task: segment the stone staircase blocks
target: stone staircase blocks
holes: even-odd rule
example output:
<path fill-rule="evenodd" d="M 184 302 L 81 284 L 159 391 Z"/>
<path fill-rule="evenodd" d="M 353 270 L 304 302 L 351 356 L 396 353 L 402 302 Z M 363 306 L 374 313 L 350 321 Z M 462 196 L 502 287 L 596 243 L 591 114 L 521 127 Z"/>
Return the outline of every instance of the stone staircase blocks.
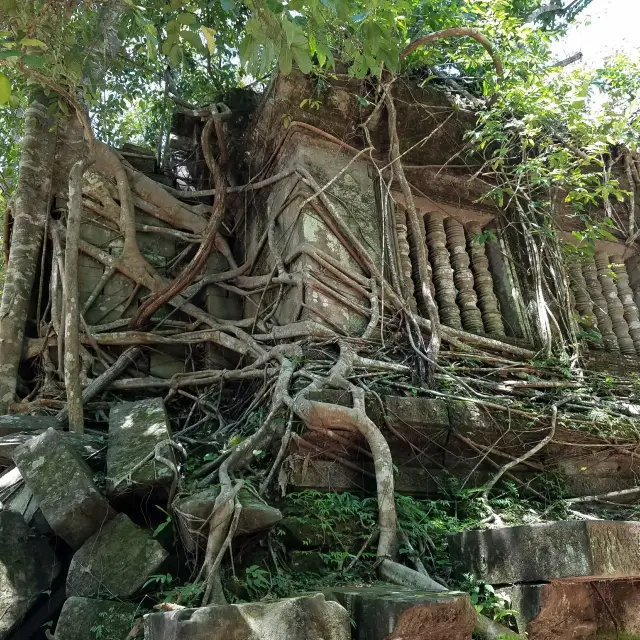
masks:
<path fill-rule="evenodd" d="M 355 623 L 354 640 L 471 640 L 476 618 L 476 614 L 468 594 L 456 592 L 445 592 L 433 593 L 385 584 L 385 585 L 365 587 L 338 587 L 325 591 L 326 597 L 334 599 L 344 606 Z"/>

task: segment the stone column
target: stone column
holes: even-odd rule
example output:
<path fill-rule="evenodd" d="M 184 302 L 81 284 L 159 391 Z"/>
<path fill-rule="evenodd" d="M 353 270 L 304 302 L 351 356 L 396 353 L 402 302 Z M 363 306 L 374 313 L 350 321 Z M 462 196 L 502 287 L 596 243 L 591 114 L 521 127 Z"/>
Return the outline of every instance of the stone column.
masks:
<path fill-rule="evenodd" d="M 460 312 L 456 303 L 457 292 L 454 283 L 449 252 L 446 246 L 446 235 L 443 222 L 439 217 L 432 215 L 425 219 L 426 225 L 426 238 L 432 269 L 433 278 L 436 294 L 436 298 L 442 323 L 448 326 L 456 328 L 462 328 Z"/>
<path fill-rule="evenodd" d="M 464 226 L 452 217 L 446 219 L 444 223 L 448 247 L 454 272 L 454 282 L 458 292 L 457 301 L 461 314 L 462 324 L 464 329 L 473 333 L 482 333 L 484 329 L 480 310 L 477 305 L 478 299 L 474 287 L 474 277 L 470 268 L 470 261 L 467 253 Z"/>
<path fill-rule="evenodd" d="M 570 291 L 573 295 L 574 301 L 574 307 L 579 316 L 579 325 L 586 331 L 597 329 L 596 318 L 594 311 L 594 305 L 588 291 L 586 282 L 583 274 L 581 265 L 579 259 L 573 259 L 568 264 L 568 272 L 570 284 Z M 588 340 L 595 346 L 602 347 L 602 340 Z"/>
<path fill-rule="evenodd" d="M 608 314 L 608 309 L 606 301 L 603 295 L 602 288 L 598 278 L 597 269 L 593 258 L 587 258 L 582 267 L 582 271 L 587 289 L 590 297 L 593 303 L 593 308 L 597 323 L 597 327 L 602 336 L 604 346 L 606 350 L 613 351 L 619 351 L 618 342 L 612 326 L 612 321 Z"/>
<path fill-rule="evenodd" d="M 505 335 L 503 322 L 498 305 L 498 301 L 494 291 L 493 278 L 489 269 L 489 262 L 485 250 L 485 245 L 474 240 L 483 232 L 480 223 L 472 222 L 466 226 L 467 245 L 479 304 L 485 331 L 490 335 L 501 336 Z"/>
<path fill-rule="evenodd" d="M 595 256 L 595 261 L 597 270 L 597 274 L 607 306 L 608 314 L 611 319 L 613 330 L 617 338 L 619 347 L 621 352 L 626 355 L 635 355 L 635 349 L 624 314 L 623 306 L 618 296 L 617 290 L 611 273 L 609 255 L 603 252 L 598 252 Z"/>
<path fill-rule="evenodd" d="M 615 275 L 615 284 L 617 291 L 618 297 L 622 304 L 624 318 L 627 323 L 629 333 L 631 337 L 637 354 L 640 354 L 640 314 L 638 308 L 634 302 L 633 295 L 629 282 L 629 276 L 627 272 L 625 264 L 614 257 L 610 257 L 612 270 Z"/>
<path fill-rule="evenodd" d="M 630 286 L 632 290 L 635 304 L 640 310 L 640 257 L 634 256 L 625 262 L 626 268 L 629 276 Z"/>
<path fill-rule="evenodd" d="M 397 206 L 394 211 L 395 227 L 398 245 L 399 263 L 402 294 L 412 310 L 416 310 L 416 304 L 414 294 L 414 285 L 412 277 L 412 267 L 406 220 L 406 213 L 403 207 Z"/>

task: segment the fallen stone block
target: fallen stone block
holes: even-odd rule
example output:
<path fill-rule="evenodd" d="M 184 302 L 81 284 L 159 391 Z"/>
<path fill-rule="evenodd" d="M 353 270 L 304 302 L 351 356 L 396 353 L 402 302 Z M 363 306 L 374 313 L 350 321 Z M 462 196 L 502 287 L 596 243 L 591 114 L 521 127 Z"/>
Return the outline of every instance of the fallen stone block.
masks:
<path fill-rule="evenodd" d="M 478 579 L 493 584 L 511 584 L 525 582 L 542 582 L 554 579 L 577 577 L 610 578 L 625 578 L 640 577 L 640 522 L 598 521 L 564 521 L 542 525 L 529 525 L 479 531 L 467 531 L 449 537 L 449 548 L 452 565 L 456 575 L 471 574 Z"/>
<path fill-rule="evenodd" d="M 159 573 L 168 556 L 164 548 L 145 530 L 135 524 L 124 514 L 120 513 L 108 522 L 75 553 L 71 562 L 67 578 L 67 596 L 120 598 L 125 599 L 134 596 L 144 585 L 150 576 Z"/>
<path fill-rule="evenodd" d="M 327 598 L 336 600 L 345 607 L 355 624 L 354 640 L 471 640 L 476 618 L 476 613 L 468 594 L 456 592 L 433 593 L 388 585 L 365 587 L 339 587 L 324 591 Z"/>
<path fill-rule="evenodd" d="M 50 428 L 61 430 L 63 425 L 52 416 L 14 415 L 2 415 L 0 418 L 0 437 L 11 435 L 24 432 L 43 432 Z"/>
<path fill-rule="evenodd" d="M 162 398 L 153 398 L 140 401 L 117 404 L 111 409 L 109 419 L 109 445 L 107 455 L 107 494 L 111 497 L 117 497 L 131 491 L 146 493 L 153 490 L 169 491 L 174 478 L 174 473 L 167 465 L 155 459 L 156 447 L 161 457 L 175 463 L 173 449 L 167 442 L 172 439 L 167 415 Z M 136 468 L 148 457 L 152 456 L 140 468 Z"/>
<path fill-rule="evenodd" d="M 60 431 L 60 434 L 73 450 L 74 450 L 83 458 L 96 459 L 99 463 L 101 451 L 106 448 L 106 441 L 99 436 Z M 12 435 L 0 436 L 0 465 L 12 465 L 13 452 L 20 446 L 24 444 L 34 437 L 44 432 L 42 431 L 33 431 L 31 432 L 20 432 Z M 100 464 L 90 465 L 94 468 L 99 468 Z"/>
<path fill-rule="evenodd" d="M 55 640 L 87 640 L 87 638 L 95 638 L 101 640 L 122 640 L 127 637 L 134 624 L 136 609 L 134 605 L 117 601 L 107 600 L 100 600 L 78 597 L 69 597 L 64 604 L 55 631 Z"/>
<path fill-rule="evenodd" d="M 322 593 L 311 596 L 292 598 L 277 601 L 208 607 L 148 614 L 144 617 L 145 640 L 190 640 L 194 638 L 205 638 L 209 640 L 285 640 L 351 640 L 349 614 L 338 602 L 326 601 Z"/>
<path fill-rule="evenodd" d="M 8 511 L 0 511 L 0 639 L 6 638 L 13 628 L 19 623 L 35 602 L 40 594 L 50 589 L 53 579 L 58 575 L 60 568 L 53 551 L 47 541 L 29 528 L 20 514 Z"/>
<path fill-rule="evenodd" d="M 29 440 L 14 451 L 13 458 L 27 486 L 31 490 L 47 521 L 55 533 L 74 549 L 79 548 L 83 543 L 112 517 L 115 513 L 94 484 L 91 470 L 60 433 L 49 428 L 46 432 Z"/>
<path fill-rule="evenodd" d="M 209 529 L 208 522 L 212 514 L 215 502 L 220 489 L 216 486 L 179 499 L 175 502 L 174 509 L 179 525 L 182 539 L 188 550 L 193 551 L 197 544 L 206 545 Z M 247 489 L 241 489 L 238 494 L 238 498 L 242 506 L 242 510 L 238 522 L 236 535 L 245 535 L 270 528 L 282 520 L 282 515 L 279 510 L 269 505 Z"/>

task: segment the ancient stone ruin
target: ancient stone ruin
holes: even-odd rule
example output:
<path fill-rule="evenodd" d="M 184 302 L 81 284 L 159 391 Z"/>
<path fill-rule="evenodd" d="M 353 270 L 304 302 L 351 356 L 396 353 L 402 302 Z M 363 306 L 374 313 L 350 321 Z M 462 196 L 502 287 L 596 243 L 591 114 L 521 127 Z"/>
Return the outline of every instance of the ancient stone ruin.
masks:
<path fill-rule="evenodd" d="M 474 158 L 461 155 L 473 119 L 466 110 L 454 110 L 447 95 L 406 82 L 395 89 L 397 131 L 410 197 L 395 169 L 388 115 L 374 110 L 361 83 L 339 77 L 322 93 L 322 111 L 301 107 L 311 88 L 307 79 L 296 72 L 276 78 L 263 95 L 241 91 L 229 109 L 177 109 L 172 122 L 167 164 L 159 166 L 153 152 L 130 145 L 116 151 L 101 143 L 81 185 L 78 272 L 80 395 L 65 386 L 64 240 L 73 197 L 66 179 L 84 142 L 82 128 L 73 117 L 58 124 L 48 183 L 54 199 L 43 217 L 41 264 L 33 271 L 17 387 L 2 395 L 12 414 L 0 417 L 0 639 L 145 639 L 440 640 L 510 637 L 557 640 L 640 634 L 640 524 L 614 519 L 637 497 L 640 339 L 640 254 L 620 239 L 597 240 L 591 254 L 580 254 L 573 220 L 555 193 L 558 236 L 532 248 L 517 212 L 492 204 Z M 476 511 L 459 517 L 463 531 L 432 541 L 426 519 L 408 529 L 408 505 L 467 509 L 470 495 Z M 503 502 L 513 495 L 542 504 L 541 514 L 521 513 L 519 526 L 505 526 L 491 492 L 499 486 Z M 489 585 L 511 612 L 482 614 L 462 583 Z M 328 527 L 322 505 L 327 496 L 356 496 L 358 506 Z M 242 168 L 242 182 L 223 186 L 213 155 L 230 158 Z M 29 135 L 47 137 L 52 128 L 45 109 L 30 108 Z M 372 566 L 366 584 L 349 572 L 362 559 Z M 194 266 L 190 284 L 173 291 L 187 263 Z M 310 578 L 283 594 L 290 571 Z M 573 357 L 553 360 L 556 344 L 571 344 Z M 612 514 L 586 512 L 593 502 L 610 506 Z M 321 581 L 332 562 L 341 578 Z M 222 220 L 214 234 L 207 234 L 214 214 Z M 371 498 L 376 497 L 375 517 L 365 516 Z M 431 361 L 434 334 L 442 344 Z M 562 254 L 560 241 L 574 248 Z"/>

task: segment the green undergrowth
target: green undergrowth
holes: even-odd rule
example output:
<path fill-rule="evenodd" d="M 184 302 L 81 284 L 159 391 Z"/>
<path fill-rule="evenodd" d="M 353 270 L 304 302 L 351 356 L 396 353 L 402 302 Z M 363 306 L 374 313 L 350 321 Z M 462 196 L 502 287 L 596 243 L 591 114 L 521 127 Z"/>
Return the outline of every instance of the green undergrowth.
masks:
<path fill-rule="evenodd" d="M 238 562 L 233 571 L 229 570 L 226 583 L 231 598 L 237 601 L 281 597 L 343 585 L 366 585 L 375 583 L 375 536 L 377 516 L 377 503 L 375 497 L 365 497 L 347 493 L 327 493 L 309 490 L 288 494 L 281 506 L 285 518 L 270 534 L 268 541 Z M 437 500 L 419 499 L 396 494 L 399 535 L 399 554 L 410 567 L 412 551 L 417 553 L 430 573 L 451 587 L 468 589 L 468 584 L 453 579 L 448 551 L 447 536 L 464 530 L 482 527 L 486 512 L 480 501 L 481 490 L 464 488 L 451 479 L 446 498 Z M 499 513 L 505 524 L 514 525 L 535 521 L 541 506 L 520 497 L 516 486 L 506 482 L 490 501 L 491 507 Z M 481 601 L 489 594 L 479 593 Z"/>

